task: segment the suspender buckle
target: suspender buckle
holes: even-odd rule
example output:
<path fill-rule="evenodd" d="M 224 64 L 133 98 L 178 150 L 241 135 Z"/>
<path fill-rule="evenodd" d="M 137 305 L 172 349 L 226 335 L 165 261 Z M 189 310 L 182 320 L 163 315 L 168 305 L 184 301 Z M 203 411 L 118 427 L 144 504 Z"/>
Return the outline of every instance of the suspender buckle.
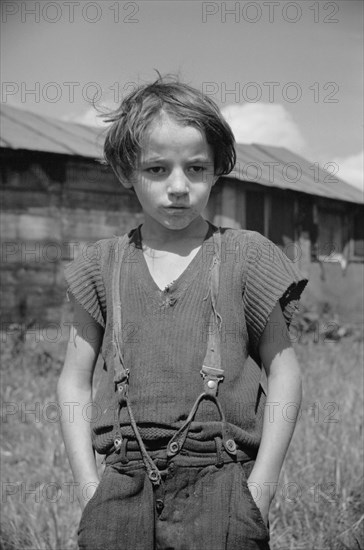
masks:
<path fill-rule="evenodd" d="M 201 369 L 200 373 L 203 378 L 203 382 L 204 388 L 205 393 L 209 395 L 216 396 L 218 392 L 218 384 L 224 380 L 224 373 L 223 369 L 214 368 L 203 365 L 202 369 Z"/>
<path fill-rule="evenodd" d="M 129 370 L 125 368 L 124 372 L 120 373 L 118 377 L 115 373 L 114 380 L 117 394 L 119 402 L 127 397 L 128 390 L 129 376 Z"/>

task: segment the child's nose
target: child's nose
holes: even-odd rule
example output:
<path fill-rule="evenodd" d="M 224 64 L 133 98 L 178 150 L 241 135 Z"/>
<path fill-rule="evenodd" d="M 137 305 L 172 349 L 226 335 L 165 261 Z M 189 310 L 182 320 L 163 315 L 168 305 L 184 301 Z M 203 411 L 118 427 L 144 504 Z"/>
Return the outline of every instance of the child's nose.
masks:
<path fill-rule="evenodd" d="M 183 171 L 179 171 L 171 174 L 169 179 L 168 186 L 168 193 L 176 195 L 182 195 L 187 193 L 189 188 L 189 182 L 186 176 Z"/>

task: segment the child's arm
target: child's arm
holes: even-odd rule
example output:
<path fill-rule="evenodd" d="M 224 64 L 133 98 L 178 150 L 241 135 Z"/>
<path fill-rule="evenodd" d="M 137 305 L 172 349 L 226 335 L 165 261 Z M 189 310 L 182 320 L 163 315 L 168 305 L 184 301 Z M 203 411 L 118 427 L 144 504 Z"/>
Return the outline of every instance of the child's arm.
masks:
<path fill-rule="evenodd" d="M 81 507 L 83 509 L 95 490 L 99 481 L 94 454 L 91 442 L 90 423 L 85 413 L 85 405 L 92 401 L 92 378 L 102 340 L 103 328 L 74 300 L 74 321 L 71 329 L 69 342 L 64 366 L 57 385 L 57 393 L 58 401 L 62 411 L 61 424 L 64 441 L 74 478 L 74 482 L 78 484 L 76 490 Z"/>
<path fill-rule="evenodd" d="M 300 370 L 295 353 L 292 347 L 282 312 L 278 303 L 274 309 L 264 330 L 259 345 L 259 352 L 267 374 L 268 382 L 267 405 L 265 409 L 261 444 L 255 464 L 248 481 L 253 495 L 265 521 L 267 521 L 270 503 L 274 495 L 280 472 L 297 420 L 298 411 L 301 403 L 302 389 Z"/>

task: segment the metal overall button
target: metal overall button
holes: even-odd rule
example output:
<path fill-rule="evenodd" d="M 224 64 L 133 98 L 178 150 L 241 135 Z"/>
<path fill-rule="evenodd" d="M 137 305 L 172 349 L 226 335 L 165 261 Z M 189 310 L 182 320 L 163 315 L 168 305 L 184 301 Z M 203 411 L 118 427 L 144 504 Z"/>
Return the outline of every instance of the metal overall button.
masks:
<path fill-rule="evenodd" d="M 120 436 L 116 436 L 114 439 L 114 446 L 116 451 L 119 451 L 122 445 L 122 437 Z"/>
<path fill-rule="evenodd" d="M 235 441 L 232 439 L 228 439 L 225 443 L 225 447 L 227 451 L 231 453 L 235 453 L 237 449 L 237 447 Z"/>
<path fill-rule="evenodd" d="M 174 441 L 169 444 L 169 453 L 173 455 L 177 454 L 179 451 L 179 445 L 178 443 Z"/>
<path fill-rule="evenodd" d="M 150 480 L 153 484 L 159 484 L 160 480 L 160 476 L 159 473 L 153 470 L 151 470 L 150 472 L 149 470 L 148 476 Z"/>

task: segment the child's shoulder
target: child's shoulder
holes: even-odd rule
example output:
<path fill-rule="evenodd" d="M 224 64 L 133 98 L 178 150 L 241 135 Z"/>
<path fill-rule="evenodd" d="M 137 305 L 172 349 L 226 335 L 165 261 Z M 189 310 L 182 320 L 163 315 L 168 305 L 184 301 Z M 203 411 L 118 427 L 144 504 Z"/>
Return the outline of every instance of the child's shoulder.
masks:
<path fill-rule="evenodd" d="M 135 228 L 128 231 L 128 232 L 121 235 L 114 235 L 110 237 L 104 238 L 97 240 L 94 244 L 95 247 L 99 247 L 104 249 L 108 249 L 119 244 L 123 244 L 124 242 L 128 242 L 135 231 L 136 230 Z"/>
<path fill-rule="evenodd" d="M 119 250 L 123 248 L 126 248 L 130 241 L 131 237 L 135 231 L 135 229 L 133 229 L 120 236 L 115 235 L 111 237 L 105 238 L 100 239 L 92 244 L 91 247 L 93 253 L 98 259 L 102 259 Z"/>
<path fill-rule="evenodd" d="M 222 237 L 222 241 L 240 243 L 244 245 L 252 245 L 254 244 L 262 246 L 266 246 L 270 244 L 273 246 L 275 246 L 273 242 L 263 235 L 256 231 L 226 227 L 217 227 Z"/>
<path fill-rule="evenodd" d="M 286 268 L 296 267 L 293 260 L 289 258 L 281 248 L 259 232 L 250 230 L 221 227 L 219 229 L 221 234 L 222 252 L 226 251 L 225 257 L 232 256 L 231 251 L 239 252 L 237 256 L 245 269 L 249 269 L 253 264 L 254 270 L 264 268 L 269 271 L 274 270 L 278 266 Z"/>

